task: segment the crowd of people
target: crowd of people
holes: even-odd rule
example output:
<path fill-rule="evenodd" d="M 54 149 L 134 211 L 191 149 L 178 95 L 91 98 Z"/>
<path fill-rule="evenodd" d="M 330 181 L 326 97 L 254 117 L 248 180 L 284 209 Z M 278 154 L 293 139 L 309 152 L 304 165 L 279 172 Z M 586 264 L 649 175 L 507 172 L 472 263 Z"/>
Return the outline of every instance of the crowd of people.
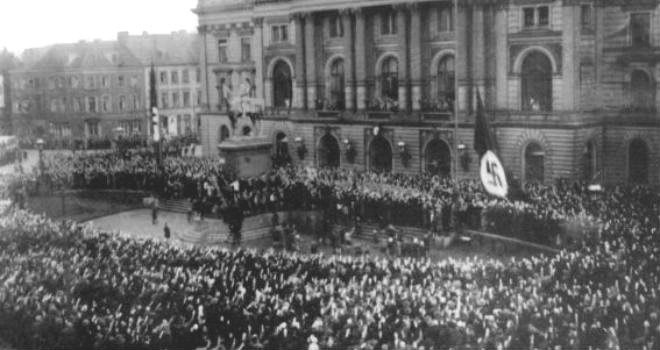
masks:
<path fill-rule="evenodd" d="M 11 211 L 0 219 L 0 337 L 17 348 L 116 349 L 577 349 L 655 349 L 660 347 L 660 239 L 660 197 L 646 187 L 623 187 L 612 189 L 597 198 L 577 187 L 559 185 L 550 187 L 538 186 L 529 189 L 529 205 L 537 210 L 568 215 L 579 210 L 602 220 L 597 239 L 586 242 L 580 249 L 564 250 L 553 256 L 501 259 L 462 258 L 433 261 L 426 259 L 334 256 L 239 249 L 232 251 L 215 248 L 184 246 L 171 242 L 123 238 L 71 222 L 55 223 L 45 218 L 19 210 Z M 384 188 L 412 188 L 411 178 L 368 174 L 341 177 L 342 172 L 318 171 L 303 178 L 325 185 L 340 195 L 355 186 L 370 194 L 368 184 L 379 181 Z M 295 169 L 280 170 L 291 174 Z"/>
<path fill-rule="evenodd" d="M 148 152 L 109 152 L 101 154 L 58 154 L 46 159 L 42 180 L 51 188 L 108 189 L 140 190 L 154 193 L 160 197 L 191 200 L 196 211 L 219 216 L 238 207 L 246 216 L 278 210 L 305 209 L 332 209 L 333 214 L 339 212 L 371 222 L 394 224 L 398 226 L 422 226 L 435 232 L 443 232 L 460 227 L 479 228 L 545 244 L 554 244 L 561 230 L 560 223 L 578 218 L 594 225 L 598 224 L 588 207 L 598 206 L 598 201 L 587 196 L 586 185 L 561 183 L 552 187 L 528 185 L 523 189 L 527 201 L 502 201 L 488 196 L 477 181 L 455 182 L 428 174 L 410 175 L 366 172 L 344 169 L 321 169 L 291 166 L 278 168 L 261 176 L 238 180 L 214 161 L 192 157 L 165 157 L 160 165 L 154 155 Z"/>

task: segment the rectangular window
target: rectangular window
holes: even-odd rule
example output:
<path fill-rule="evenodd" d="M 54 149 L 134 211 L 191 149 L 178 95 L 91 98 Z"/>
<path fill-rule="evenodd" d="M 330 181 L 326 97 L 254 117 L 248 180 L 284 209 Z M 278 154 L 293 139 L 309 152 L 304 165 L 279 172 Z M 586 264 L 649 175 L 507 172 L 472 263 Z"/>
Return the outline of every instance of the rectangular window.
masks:
<path fill-rule="evenodd" d="M 251 38 L 247 37 L 243 37 L 245 38 L 241 38 L 241 60 L 242 62 L 246 62 L 251 61 Z"/>
<path fill-rule="evenodd" d="M 125 111 L 126 109 L 126 97 L 124 96 L 120 96 L 119 101 L 119 110 L 121 111 Z"/>
<path fill-rule="evenodd" d="M 218 47 L 219 61 L 220 63 L 224 63 L 228 62 L 227 49 L 227 40 L 225 39 L 219 39 L 218 42 Z"/>
<path fill-rule="evenodd" d="M 182 83 L 187 84 L 190 82 L 189 71 L 188 69 L 184 69 L 182 72 Z"/>
<path fill-rule="evenodd" d="M 201 106 L 202 104 L 202 97 L 201 90 L 197 90 L 196 95 L 196 102 L 197 106 Z"/>
<path fill-rule="evenodd" d="M 139 109 L 139 97 L 137 95 L 133 95 L 132 98 L 132 109 L 136 111 Z"/>
<path fill-rule="evenodd" d="M 396 18 L 396 11 L 388 11 L 382 15 L 381 20 L 381 35 L 392 35 L 397 33 Z"/>
<path fill-rule="evenodd" d="M 336 16 L 331 17 L 329 23 L 330 28 L 329 29 L 329 36 L 332 37 L 342 37 L 344 36 L 343 25 L 341 17 L 338 15 L 334 15 Z"/>
<path fill-rule="evenodd" d="M 190 92 L 183 92 L 183 107 L 190 107 Z"/>
<path fill-rule="evenodd" d="M 535 25 L 535 9 L 533 8 L 524 8 L 523 11 L 523 21 L 524 27 L 534 27 Z"/>
<path fill-rule="evenodd" d="M 160 83 L 163 84 L 167 84 L 167 72 L 163 71 L 164 72 L 160 72 Z"/>
<path fill-rule="evenodd" d="M 93 113 L 97 112 L 96 111 L 96 98 L 94 97 L 88 97 L 88 107 L 87 111 Z"/>
<path fill-rule="evenodd" d="M 102 110 L 103 112 L 107 112 L 110 111 L 110 100 L 109 96 L 103 96 L 102 101 Z"/>
<path fill-rule="evenodd" d="M 171 74 L 171 83 L 174 84 L 178 84 L 178 71 L 172 71 Z"/>
<path fill-rule="evenodd" d="M 201 70 L 202 69 L 198 68 L 196 70 L 196 81 L 197 83 L 201 82 Z"/>
<path fill-rule="evenodd" d="M 98 122 L 96 121 L 87 121 L 87 124 L 90 137 L 91 136 L 98 136 L 99 134 L 99 129 Z"/>
<path fill-rule="evenodd" d="M 95 78 L 93 76 L 89 76 L 88 78 L 87 76 L 87 88 L 91 89 L 95 88 Z"/>
<path fill-rule="evenodd" d="M 581 5 L 581 27 L 582 31 L 588 31 L 593 30 L 593 13 L 592 6 L 588 4 L 584 4 L 586 5 Z"/>
<path fill-rule="evenodd" d="M 169 107 L 169 94 L 165 93 L 164 92 L 161 96 L 161 108 L 165 109 Z"/>
<path fill-rule="evenodd" d="M 633 13 L 630 17 L 630 23 L 631 43 L 633 47 L 650 47 L 650 13 Z"/>
<path fill-rule="evenodd" d="M 444 6 L 439 9 L 438 14 L 438 32 L 452 32 L 454 29 L 454 12 L 452 6 Z"/>
<path fill-rule="evenodd" d="M 538 11 L 538 26 L 544 27 L 549 25 L 549 7 L 547 6 L 542 6 L 537 9 Z"/>
<path fill-rule="evenodd" d="M 272 42 L 276 43 L 281 42 L 287 42 L 288 40 L 288 25 L 276 25 L 271 28 L 272 38 Z"/>
<path fill-rule="evenodd" d="M 179 96 L 178 92 L 173 92 L 172 95 L 172 107 L 175 108 L 179 107 Z"/>
<path fill-rule="evenodd" d="M 106 76 L 102 76 L 101 80 L 102 84 L 102 87 L 109 87 L 109 78 Z"/>
<path fill-rule="evenodd" d="M 550 22 L 550 14 L 548 6 L 541 6 L 537 7 L 531 7 L 523 8 L 523 26 L 526 28 L 545 27 L 549 26 Z"/>
<path fill-rule="evenodd" d="M 122 75 L 118 76 L 118 86 L 120 87 L 124 87 L 125 84 L 125 80 L 124 76 L 120 76 Z"/>

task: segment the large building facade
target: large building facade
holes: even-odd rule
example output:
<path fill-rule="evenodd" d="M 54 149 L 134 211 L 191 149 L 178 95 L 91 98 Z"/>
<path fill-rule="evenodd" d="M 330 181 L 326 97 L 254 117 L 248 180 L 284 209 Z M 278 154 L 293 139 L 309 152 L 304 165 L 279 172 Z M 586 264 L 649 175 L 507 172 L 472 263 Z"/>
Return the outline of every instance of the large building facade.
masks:
<path fill-rule="evenodd" d="M 150 132 L 149 99 L 149 70 L 152 65 L 174 78 L 181 73 L 181 81 L 168 80 L 167 84 L 159 83 L 157 87 L 163 96 L 167 96 L 168 100 L 163 99 L 163 115 L 167 117 L 168 123 L 163 123 L 169 137 L 197 133 L 198 129 L 194 116 L 199 94 L 199 81 L 195 74 L 198 69 L 199 46 L 196 34 L 180 32 L 164 35 L 131 35 L 121 31 L 116 40 L 58 44 L 47 47 L 27 50 L 20 65 L 8 71 L 7 76 L 11 83 L 11 116 L 15 134 L 32 138 L 42 138 L 55 147 L 68 146 L 74 143 L 84 146 L 97 141 L 101 142 L 124 137 L 137 136 L 145 139 Z"/>
<path fill-rule="evenodd" d="M 201 51 L 204 151 L 216 156 L 218 142 L 233 133 L 242 133 L 247 121 L 232 129 L 223 111 L 223 85 L 237 85 L 249 78 L 257 98 L 263 98 L 267 110 L 257 133 L 272 138 L 278 151 L 285 140 L 295 162 L 411 173 L 427 172 L 460 178 L 474 177 L 479 167 L 473 148 L 473 127 L 478 97 L 482 99 L 493 125 L 503 163 L 516 179 L 549 182 L 559 178 L 616 182 L 660 183 L 660 120 L 657 115 L 660 41 L 659 1 L 587 0 L 467 0 L 451 1 L 406 1 L 378 0 L 369 2 L 280 0 L 276 1 L 200 0 L 197 9 Z"/>

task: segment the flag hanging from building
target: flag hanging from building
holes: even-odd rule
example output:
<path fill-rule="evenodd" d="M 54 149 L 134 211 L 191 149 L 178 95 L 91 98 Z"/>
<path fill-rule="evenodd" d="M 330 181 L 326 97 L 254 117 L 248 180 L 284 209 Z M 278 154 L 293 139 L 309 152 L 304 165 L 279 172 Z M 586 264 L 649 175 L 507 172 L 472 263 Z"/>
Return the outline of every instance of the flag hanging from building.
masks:
<path fill-rule="evenodd" d="M 150 106 L 149 110 L 151 121 L 152 139 L 156 142 L 160 140 L 160 117 L 158 112 L 157 103 L 156 80 L 156 75 L 155 68 L 152 62 L 151 67 L 149 74 L 149 96 Z"/>
<path fill-rule="evenodd" d="M 479 90 L 477 90 L 477 109 L 474 136 L 474 148 L 478 155 L 480 160 L 480 177 L 483 185 L 487 192 L 494 196 L 506 198 L 508 194 L 508 185 L 504 168 L 501 163 L 495 152 L 494 141 L 491 132 L 489 122 L 485 114 L 484 109 Z"/>

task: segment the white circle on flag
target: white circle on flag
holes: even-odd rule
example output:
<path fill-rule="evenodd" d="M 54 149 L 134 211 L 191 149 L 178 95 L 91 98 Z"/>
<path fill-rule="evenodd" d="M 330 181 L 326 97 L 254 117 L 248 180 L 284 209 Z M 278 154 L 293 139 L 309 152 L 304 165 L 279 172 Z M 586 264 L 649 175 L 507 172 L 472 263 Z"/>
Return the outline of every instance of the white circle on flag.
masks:
<path fill-rule="evenodd" d="M 495 196 L 505 198 L 508 193 L 508 185 L 505 173 L 504 168 L 496 155 L 492 151 L 488 151 L 481 157 L 480 168 L 480 175 L 481 181 L 487 192 Z"/>

